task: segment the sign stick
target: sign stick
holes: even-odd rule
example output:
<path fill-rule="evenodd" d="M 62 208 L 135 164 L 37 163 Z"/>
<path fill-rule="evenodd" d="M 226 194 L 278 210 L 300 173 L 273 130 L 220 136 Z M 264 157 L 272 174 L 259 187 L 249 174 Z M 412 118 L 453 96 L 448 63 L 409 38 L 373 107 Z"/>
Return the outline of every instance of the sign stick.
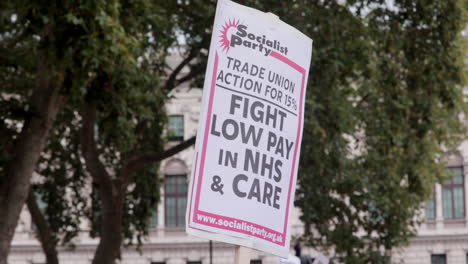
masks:
<path fill-rule="evenodd" d="M 250 249 L 245 247 L 239 246 L 235 246 L 235 259 L 234 264 L 245 264 L 250 263 Z"/>

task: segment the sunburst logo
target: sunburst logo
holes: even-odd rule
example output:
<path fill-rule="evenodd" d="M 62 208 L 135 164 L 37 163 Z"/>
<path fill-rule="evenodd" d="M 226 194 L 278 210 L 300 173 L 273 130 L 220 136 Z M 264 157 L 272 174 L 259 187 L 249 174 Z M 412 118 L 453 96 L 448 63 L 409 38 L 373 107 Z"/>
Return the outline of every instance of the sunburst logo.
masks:
<path fill-rule="evenodd" d="M 226 21 L 224 25 L 220 31 L 221 35 L 220 34 L 221 41 L 220 39 L 221 47 L 224 49 L 222 50 L 228 52 L 230 48 L 230 41 L 228 36 L 228 32 L 230 28 L 234 27 L 235 28 L 239 25 L 240 21 L 238 20 L 233 19 L 233 20 Z"/>

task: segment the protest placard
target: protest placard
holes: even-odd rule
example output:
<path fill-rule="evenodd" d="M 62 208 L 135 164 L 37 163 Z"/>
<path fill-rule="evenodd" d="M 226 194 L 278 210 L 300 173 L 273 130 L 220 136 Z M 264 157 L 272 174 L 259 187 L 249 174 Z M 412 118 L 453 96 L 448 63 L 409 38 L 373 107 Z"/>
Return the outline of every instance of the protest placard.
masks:
<path fill-rule="evenodd" d="M 303 124 L 305 95 L 312 49 L 312 40 L 280 20 L 277 16 L 240 5 L 227 0 L 220 0 L 217 7 L 204 86 L 203 104 L 197 138 L 195 158 L 192 174 L 187 212 L 186 230 L 189 234 L 258 249 L 286 258 L 289 252 L 289 217 L 295 191 Z"/>

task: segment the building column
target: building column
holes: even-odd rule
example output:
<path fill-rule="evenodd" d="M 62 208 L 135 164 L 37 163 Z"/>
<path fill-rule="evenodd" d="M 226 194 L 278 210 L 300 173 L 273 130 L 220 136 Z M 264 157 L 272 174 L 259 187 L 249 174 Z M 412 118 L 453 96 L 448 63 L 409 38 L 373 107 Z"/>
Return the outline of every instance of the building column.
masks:
<path fill-rule="evenodd" d="M 440 229 L 443 228 L 443 213 L 442 194 L 442 188 L 441 184 L 436 184 L 435 187 L 435 195 L 436 215 L 436 229 Z"/>
<path fill-rule="evenodd" d="M 464 188 L 464 197 L 465 213 L 464 211 L 465 219 L 465 225 L 468 225 L 468 162 L 465 162 L 462 167 L 463 176 Z M 468 255 L 467 257 L 467 262 L 468 260 Z"/>

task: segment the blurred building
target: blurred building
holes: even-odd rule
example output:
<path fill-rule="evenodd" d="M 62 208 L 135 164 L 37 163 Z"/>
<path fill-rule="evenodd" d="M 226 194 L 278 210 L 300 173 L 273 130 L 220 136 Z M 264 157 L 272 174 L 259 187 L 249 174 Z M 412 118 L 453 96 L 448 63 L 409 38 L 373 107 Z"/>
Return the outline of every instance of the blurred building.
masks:
<path fill-rule="evenodd" d="M 447 165 L 447 169 L 454 176 L 442 184 L 436 184 L 434 187 L 434 195 L 426 201 L 424 211 L 424 221 L 418 229 L 418 235 L 410 240 L 410 244 L 406 247 L 396 250 L 393 258 L 393 262 L 404 261 L 404 263 L 419 264 L 468 264 L 468 202 L 467 195 L 468 185 L 467 181 L 468 175 L 468 141 L 465 141 L 458 149 L 448 153 L 446 157 Z"/>
<path fill-rule="evenodd" d="M 134 247 L 123 248 L 121 263 L 142 264 L 231 264 L 234 259 L 234 247 L 228 244 L 216 242 L 211 243 L 207 240 L 187 235 L 184 230 L 188 183 L 193 163 L 193 147 L 184 151 L 164 161 L 160 167 L 161 175 L 165 178 L 161 201 L 152 218 L 150 232 L 139 253 Z M 395 250 L 391 263 L 428 264 L 468 264 L 468 202 L 466 192 L 468 188 L 467 178 L 468 174 L 468 140 L 458 148 L 447 156 L 448 169 L 453 173 L 453 177 L 443 184 L 436 184 L 434 196 L 426 202 L 424 214 L 426 219 L 419 228 L 417 237 L 413 238 L 408 246 Z M 175 144 L 196 134 L 200 111 L 202 93 L 201 89 L 190 89 L 182 86 L 173 92 L 173 97 L 167 106 L 169 118 L 170 144 Z M 9 264 L 42 264 L 46 262 L 39 243 L 36 239 L 29 214 L 25 209 L 23 213 L 14 238 L 9 259 Z M 84 223 L 82 233 L 75 241 L 75 247 L 71 248 L 59 247 L 60 264 L 90 264 L 98 241 L 89 237 Z M 278 264 L 278 258 L 267 253 L 252 251 L 252 264 Z M 291 221 L 293 234 L 298 235 L 302 234 L 302 225 L 299 220 L 299 210 L 294 207 Z M 315 256 L 316 252 L 309 249 L 302 249 L 302 254 Z"/>

